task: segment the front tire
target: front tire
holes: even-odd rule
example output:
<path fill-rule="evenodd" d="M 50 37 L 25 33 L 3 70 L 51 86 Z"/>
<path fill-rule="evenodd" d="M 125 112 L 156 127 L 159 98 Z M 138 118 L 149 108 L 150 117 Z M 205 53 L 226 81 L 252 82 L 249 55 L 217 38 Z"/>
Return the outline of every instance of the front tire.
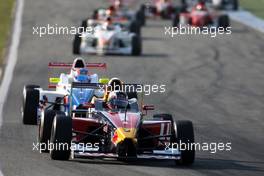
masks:
<path fill-rule="evenodd" d="M 138 56 L 141 55 L 142 51 L 142 44 L 141 37 L 137 35 L 134 35 L 132 38 L 132 53 L 130 53 L 134 56 Z"/>
<path fill-rule="evenodd" d="M 180 148 L 180 144 L 185 144 L 186 148 L 187 149 L 181 150 L 181 158 L 180 160 L 176 160 L 176 164 L 181 165 L 190 165 L 194 163 L 195 157 L 195 149 L 194 149 L 192 144 L 194 143 L 194 134 L 193 125 L 191 121 L 188 121 L 184 120 L 182 121 L 176 121 L 176 125 L 173 125 L 177 128 L 175 130 L 176 134 L 176 138 Z M 190 147 L 187 147 L 188 146 Z"/>
<path fill-rule="evenodd" d="M 53 121 L 51 133 L 51 138 L 50 140 L 54 147 L 50 151 L 50 155 L 51 159 L 56 160 L 69 160 L 71 152 L 71 148 L 72 132 L 72 120 L 70 117 L 63 115 L 56 115 Z"/>
<path fill-rule="evenodd" d="M 37 114 L 39 102 L 39 90 L 34 89 L 37 88 L 39 88 L 39 86 L 33 85 L 28 85 L 24 87 L 23 92 L 23 101 L 22 112 L 23 124 L 28 125 L 36 125 L 37 123 Z"/>
<path fill-rule="evenodd" d="M 41 116 L 39 126 L 39 133 L 38 140 L 40 144 L 46 144 L 46 146 L 48 146 L 48 142 L 50 139 L 51 135 L 51 131 L 54 118 L 57 114 L 59 114 L 63 115 L 64 113 L 60 111 L 52 110 L 44 110 L 43 114 Z M 48 149 L 47 149 L 42 152 L 48 152 Z"/>

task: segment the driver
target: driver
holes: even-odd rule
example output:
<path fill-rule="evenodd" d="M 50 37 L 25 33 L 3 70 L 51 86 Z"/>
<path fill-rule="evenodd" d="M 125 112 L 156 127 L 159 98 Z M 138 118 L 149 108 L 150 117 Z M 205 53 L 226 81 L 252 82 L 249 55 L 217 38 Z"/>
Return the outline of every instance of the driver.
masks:
<path fill-rule="evenodd" d="M 108 7 L 108 9 L 106 11 L 106 15 L 109 16 L 114 16 L 116 13 L 116 8 L 113 6 L 112 6 Z"/>
<path fill-rule="evenodd" d="M 122 0 L 115 0 L 114 5 L 115 9 L 121 9 L 123 7 L 123 3 Z"/>
<path fill-rule="evenodd" d="M 113 91 L 112 93 L 111 91 L 108 97 L 108 99 L 106 103 L 107 107 L 112 111 L 117 111 L 121 109 L 126 109 L 129 103 L 128 101 L 128 97 L 126 93 L 125 92 L 117 91 Z"/>
<path fill-rule="evenodd" d="M 103 28 L 107 30 L 110 30 L 114 28 L 113 22 L 111 17 L 107 17 L 106 20 L 103 25 Z"/>
<path fill-rule="evenodd" d="M 206 5 L 204 0 L 200 0 L 195 6 L 195 8 L 194 6 L 195 10 L 202 11 L 207 11 Z"/>
<path fill-rule="evenodd" d="M 86 83 L 90 83 L 91 81 L 91 79 L 89 75 L 88 74 L 88 69 L 86 68 L 79 68 L 81 69 L 77 70 L 76 74 L 74 76 L 74 81 L 77 82 Z"/>

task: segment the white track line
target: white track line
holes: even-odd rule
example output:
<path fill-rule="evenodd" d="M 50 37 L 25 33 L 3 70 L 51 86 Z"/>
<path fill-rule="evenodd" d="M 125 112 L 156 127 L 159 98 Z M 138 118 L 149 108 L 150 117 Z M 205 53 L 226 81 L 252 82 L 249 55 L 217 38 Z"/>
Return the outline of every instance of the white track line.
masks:
<path fill-rule="evenodd" d="M 2 81 L 0 89 L 0 98 L 1 96 L 0 103 L 0 128 L 1 128 L 3 121 L 3 109 L 5 101 L 6 101 L 10 85 L 13 77 L 13 73 L 17 60 L 17 55 L 20 39 L 22 24 L 22 19 L 24 3 L 24 0 L 17 0 L 16 3 L 16 8 L 15 21 L 14 23 L 11 43 L 9 51 L 7 58 L 7 63 L 5 69 L 4 75 Z M 0 176 L 3 176 L 3 174 L 1 170 L 0 171 Z"/>

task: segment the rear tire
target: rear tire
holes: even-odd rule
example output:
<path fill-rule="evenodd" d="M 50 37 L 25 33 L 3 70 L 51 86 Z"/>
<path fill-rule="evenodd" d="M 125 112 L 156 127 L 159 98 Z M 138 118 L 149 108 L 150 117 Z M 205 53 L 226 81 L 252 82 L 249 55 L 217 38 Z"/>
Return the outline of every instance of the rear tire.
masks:
<path fill-rule="evenodd" d="M 73 45 L 73 54 L 78 55 L 80 54 L 80 50 L 81 40 L 81 34 L 76 34 L 74 38 Z"/>
<path fill-rule="evenodd" d="M 228 15 L 221 15 L 218 20 L 218 27 L 223 27 L 226 31 L 227 27 L 231 26 L 230 25 L 230 20 Z"/>
<path fill-rule="evenodd" d="M 51 159 L 56 160 L 69 160 L 71 152 L 71 148 L 72 132 L 72 121 L 71 117 L 57 114 L 54 119 L 53 121 L 51 133 L 51 138 L 50 140 L 53 145 L 54 143 L 54 149 L 53 147 L 50 151 L 50 155 Z"/>
<path fill-rule="evenodd" d="M 178 27 L 180 22 L 180 17 L 179 13 L 175 13 L 173 17 L 172 24 L 173 27 Z"/>
<path fill-rule="evenodd" d="M 141 55 L 142 51 L 142 44 L 141 37 L 137 35 L 134 35 L 132 38 L 132 53 L 130 53 L 134 56 L 138 56 Z"/>
<path fill-rule="evenodd" d="M 180 143 L 190 147 L 184 150 L 181 150 L 181 158 L 180 160 L 176 160 L 176 164 L 181 165 L 185 165 L 185 166 L 193 164 L 193 163 L 195 159 L 195 150 L 192 146 L 191 144 L 194 143 L 194 134 L 193 125 L 191 121 L 185 121 L 187 120 L 182 121 L 176 121 L 176 130 L 175 128 L 176 134 L 176 138 L 179 145 L 180 147 Z"/>
<path fill-rule="evenodd" d="M 133 20 L 130 25 L 129 27 L 129 31 L 132 33 L 134 33 L 140 36 L 141 34 L 141 29 L 140 22 L 135 20 Z"/>
<path fill-rule="evenodd" d="M 39 86 L 33 85 L 28 85 L 24 87 L 23 92 L 23 101 L 22 112 L 23 124 L 30 125 L 36 125 L 37 123 L 37 114 L 39 102 L 39 90 L 34 89 L 37 88 L 39 88 Z"/>
<path fill-rule="evenodd" d="M 145 13 L 146 7 L 143 3 L 143 6 L 142 4 L 139 10 L 136 15 L 137 22 L 138 21 L 139 21 L 141 26 L 145 26 L 146 22 L 146 18 Z"/>
<path fill-rule="evenodd" d="M 233 0 L 233 10 L 236 11 L 239 9 L 239 1 L 237 0 Z"/>

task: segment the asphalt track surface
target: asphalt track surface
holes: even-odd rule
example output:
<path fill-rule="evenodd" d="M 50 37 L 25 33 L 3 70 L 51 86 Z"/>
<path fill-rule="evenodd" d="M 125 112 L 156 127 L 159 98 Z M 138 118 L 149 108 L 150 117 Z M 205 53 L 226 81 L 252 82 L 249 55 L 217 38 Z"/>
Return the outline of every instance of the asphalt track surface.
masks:
<path fill-rule="evenodd" d="M 0 137 L 0 164 L 3 174 L 7 176 L 18 175 L 61 175 L 65 176 L 72 175 L 172 175 L 240 175 L 264 175 L 264 123 L 263 119 L 264 109 L 264 42 L 264 35 L 237 23 L 233 23 L 233 34 L 229 36 L 221 36 L 213 39 L 208 36 L 180 36 L 174 39 L 164 35 L 164 26 L 171 24 L 167 21 L 153 20 L 148 22 L 147 26 L 143 29 L 144 44 L 144 53 L 142 57 L 101 56 L 84 56 L 88 62 L 105 62 L 109 65 L 107 74 L 111 77 L 117 76 L 128 82 L 140 82 L 154 84 L 166 84 L 166 92 L 162 94 L 155 94 L 146 97 L 146 102 L 156 105 L 156 112 L 165 112 L 173 114 L 176 119 L 188 119 L 193 121 L 195 128 L 196 142 L 232 142 L 232 151 L 219 151 L 214 154 L 207 152 L 197 152 L 197 158 L 195 164 L 190 167 L 175 167 L 173 162 L 161 161 L 141 161 L 128 164 L 115 161 L 92 160 L 51 161 L 48 154 L 40 154 L 36 151 L 32 151 L 32 143 L 37 141 L 37 126 L 23 126 L 20 111 L 23 84 L 34 83 L 46 87 L 48 69 L 46 65 L 50 61 L 72 61 L 74 57 L 71 53 L 72 42 L 73 36 L 46 36 L 42 38 L 32 35 L 32 26 L 51 24 L 73 25 L 77 26 L 83 18 L 89 15 L 92 9 L 107 5 L 103 0 L 49 0 L 45 1 L 39 0 L 25 0 L 21 41 L 18 53 L 18 61 L 14 73 L 14 77 L 9 92 L 8 99 L 4 107 L 3 116 L 3 124 Z"/>

